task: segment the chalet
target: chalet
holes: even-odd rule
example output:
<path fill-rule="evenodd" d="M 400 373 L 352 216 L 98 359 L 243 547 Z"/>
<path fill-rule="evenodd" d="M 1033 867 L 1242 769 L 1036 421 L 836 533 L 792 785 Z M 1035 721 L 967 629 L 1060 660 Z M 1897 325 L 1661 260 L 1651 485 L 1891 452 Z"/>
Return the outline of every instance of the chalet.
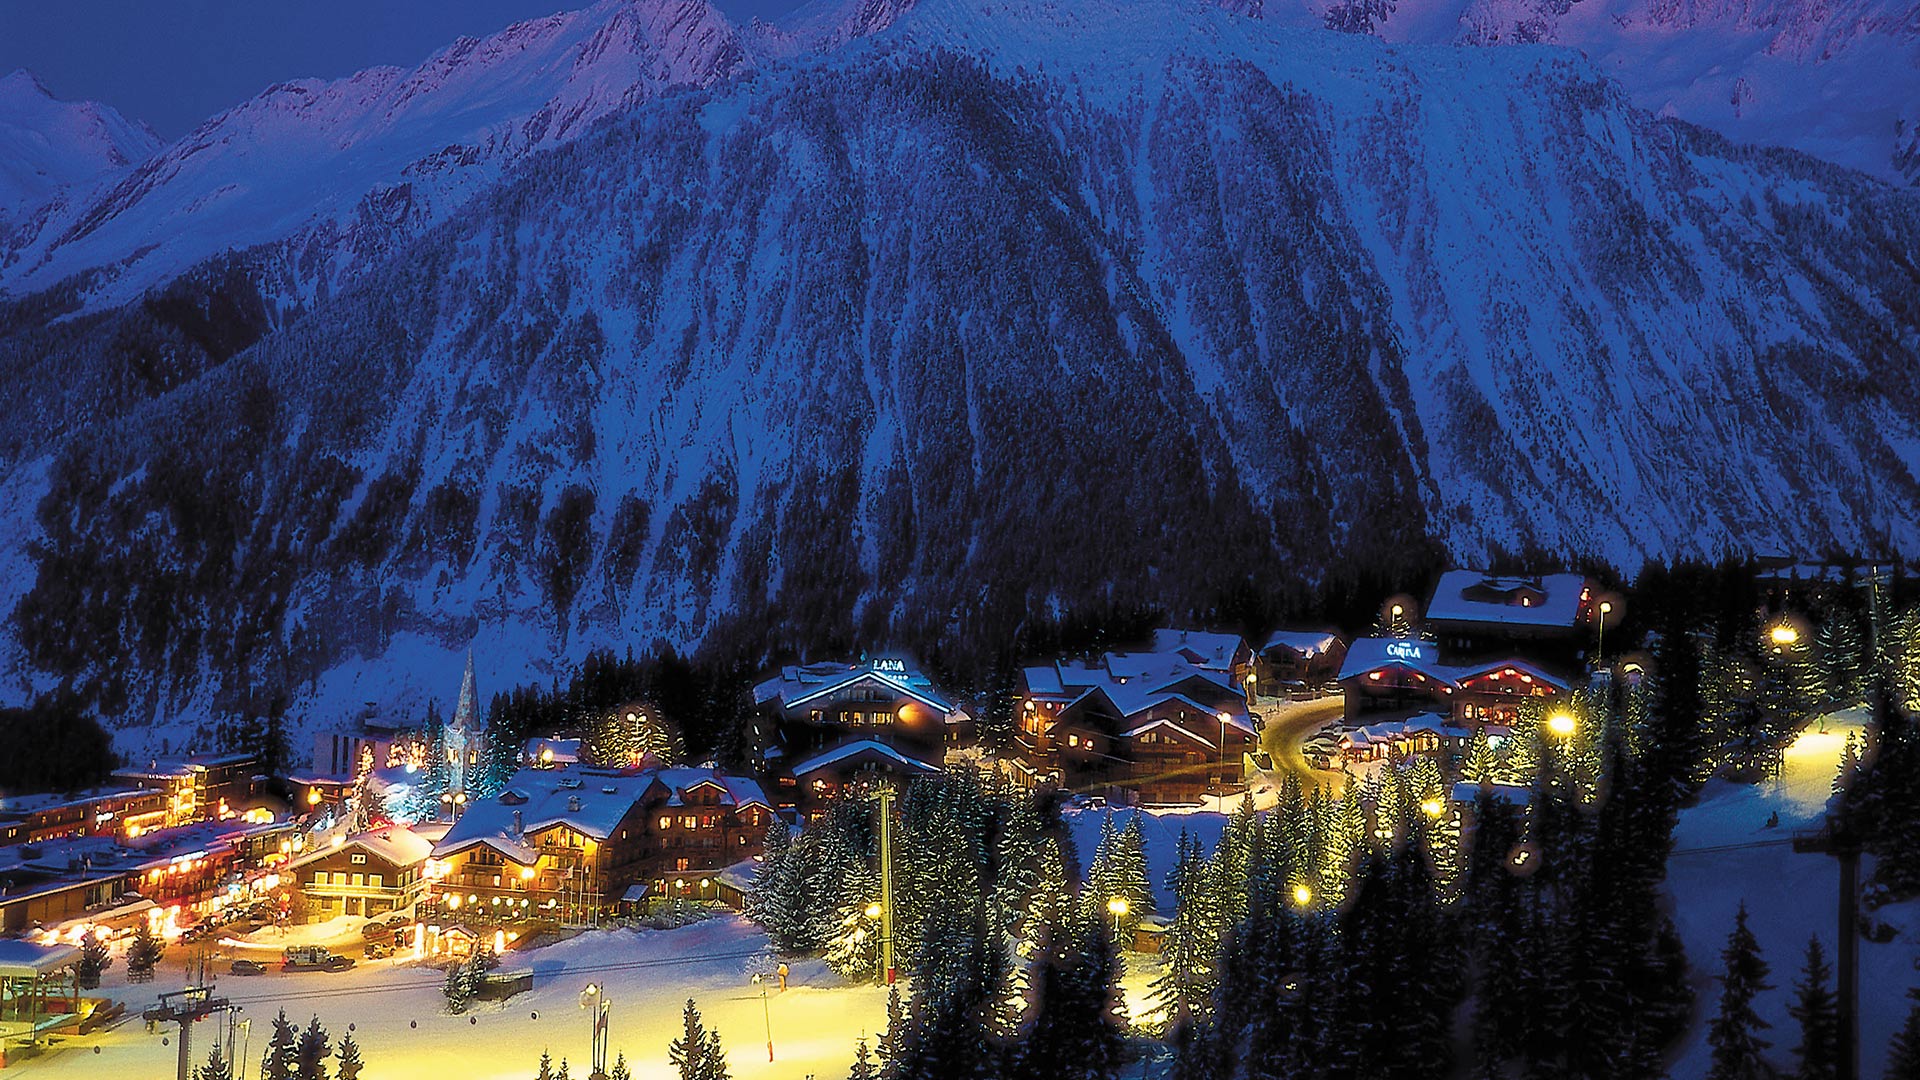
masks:
<path fill-rule="evenodd" d="M 1022 762 L 1032 782 L 1054 782 L 1073 790 L 1128 796 L 1149 803 L 1197 803 L 1206 792 L 1236 788 L 1244 783 L 1244 756 L 1257 742 L 1244 695 L 1225 649 L 1209 653 L 1203 666 L 1184 649 L 1165 652 L 1107 654 L 1096 661 L 1065 661 L 1024 669 L 1016 739 Z"/>
<path fill-rule="evenodd" d="M 613 908 L 635 883 L 647 885 L 657 894 L 713 896 L 713 874 L 757 852 L 774 810 L 757 782 L 708 768 L 664 768 L 641 771 L 570 767 L 520 770 L 497 796 L 473 802 L 432 849 L 429 892 L 438 906 L 473 917 L 536 917 L 576 923 Z"/>
<path fill-rule="evenodd" d="M 940 769 L 948 747 L 971 739 L 971 717 L 934 686 L 929 678 L 901 659 L 879 659 L 860 663 L 833 662 L 791 666 L 754 687 L 756 714 L 751 732 L 766 775 L 771 778 L 777 800 L 783 808 L 813 803 L 818 797 L 858 783 L 876 773 L 906 776 Z"/>
<path fill-rule="evenodd" d="M 1347 650 L 1346 642 L 1333 631 L 1278 630 L 1269 635 L 1251 661 L 1251 668 L 1263 692 L 1276 693 L 1286 688 L 1315 687 L 1336 680 Z"/>
<path fill-rule="evenodd" d="M 1569 692 L 1569 681 L 1531 662 L 1509 658 L 1460 665 L 1441 663 L 1439 646 L 1433 641 L 1409 638 L 1356 638 L 1348 651 L 1339 678 L 1345 697 L 1345 722 L 1350 727 L 1360 726 L 1375 718 L 1383 720 L 1437 712 L 1457 725 L 1512 724 L 1521 704 L 1529 698 L 1553 698 Z"/>
<path fill-rule="evenodd" d="M 1146 653 L 1151 655 L 1176 656 L 1196 668 L 1231 676 L 1243 676 L 1252 659 L 1252 654 L 1244 640 L 1235 634 L 1183 629 L 1162 628 L 1153 630 Z"/>
<path fill-rule="evenodd" d="M 412 908 L 424 894 L 427 885 L 426 866 L 436 840 L 445 834 L 447 826 L 428 824 L 412 828 L 396 825 L 336 839 L 340 842 L 316 849 L 286 864 L 282 875 L 291 877 L 307 903 L 308 921 L 319 922 L 343 915 L 371 917 Z"/>
<path fill-rule="evenodd" d="M 1595 626 L 1594 585 L 1580 573 L 1565 573 L 1528 577 L 1501 577 L 1470 570 L 1452 570 L 1441 575 L 1425 613 L 1424 625 L 1449 657 L 1464 660 L 1491 660 L 1519 654 L 1560 671 L 1571 672 L 1578 666 Z"/>

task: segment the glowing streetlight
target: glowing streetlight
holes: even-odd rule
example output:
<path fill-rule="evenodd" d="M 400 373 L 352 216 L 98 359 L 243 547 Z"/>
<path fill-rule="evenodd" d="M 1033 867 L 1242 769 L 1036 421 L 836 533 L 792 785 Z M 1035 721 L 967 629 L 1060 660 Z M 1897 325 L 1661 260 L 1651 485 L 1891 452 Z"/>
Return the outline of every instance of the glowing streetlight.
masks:
<path fill-rule="evenodd" d="M 873 902 L 866 906 L 864 914 L 870 919 L 875 919 L 879 918 L 882 912 L 882 906 L 877 902 Z"/>
<path fill-rule="evenodd" d="M 1294 886 L 1291 892 L 1291 898 L 1296 907 L 1304 908 L 1310 905 L 1313 898 L 1313 892 L 1309 886 L 1303 883 Z"/>
<path fill-rule="evenodd" d="M 1573 735 L 1577 727 L 1577 721 L 1572 713 L 1565 711 L 1559 711 L 1552 714 L 1547 718 L 1546 725 L 1549 732 L 1559 738 L 1567 738 Z"/>
<path fill-rule="evenodd" d="M 1430 797 L 1420 802 L 1420 808 L 1424 814 L 1430 818 L 1439 818 L 1444 808 L 1442 801 L 1436 797 Z"/>
<path fill-rule="evenodd" d="M 1130 904 L 1124 897 L 1116 896 L 1110 899 L 1107 904 L 1107 911 L 1117 919 L 1125 917 L 1130 912 Z"/>
<path fill-rule="evenodd" d="M 1799 639 L 1799 634 L 1796 628 L 1787 623 L 1780 623 L 1773 626 L 1769 632 L 1769 640 L 1777 647 L 1784 648 L 1796 645 Z"/>

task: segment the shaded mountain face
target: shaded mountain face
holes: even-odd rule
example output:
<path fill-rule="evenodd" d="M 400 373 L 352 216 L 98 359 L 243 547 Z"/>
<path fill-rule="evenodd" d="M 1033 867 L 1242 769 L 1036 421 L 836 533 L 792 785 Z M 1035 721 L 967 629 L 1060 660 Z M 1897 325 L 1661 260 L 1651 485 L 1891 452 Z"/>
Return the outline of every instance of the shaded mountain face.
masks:
<path fill-rule="evenodd" d="M 130 122 L 109 106 L 92 101 L 72 102 L 58 100 L 28 71 L 19 70 L 0 78 L 0 234 L 64 189 L 128 167 L 155 152 L 160 142 L 145 126 Z"/>
<path fill-rule="evenodd" d="M 1512 550 L 1615 559 L 1761 549 L 1916 547 L 1920 217 L 1912 195 L 1798 155 L 1754 151 L 1640 111 L 1577 56 L 1541 50 L 1396 49 L 1364 36 L 1297 31 L 1215 8 L 1153 0 L 1054 5 L 923 0 L 865 39 L 640 101 L 574 140 L 538 154 L 296 310 L 269 311 L 261 266 L 298 266 L 276 246 L 209 263 L 127 310 L 35 322 L 2 356 L 66 418 L 10 446 L 16 645 L 22 669 L 91 686 L 112 714 L 158 718 L 294 697 L 321 720 L 394 693 L 422 665 L 448 665 L 470 639 L 502 683 L 542 674 L 591 648 L 664 638 L 679 645 L 830 648 L 889 640 L 928 655 L 990 657 L 1032 613 L 1131 600 L 1187 610 L 1348 565 L 1406 566 L 1438 545 L 1464 560 Z"/>

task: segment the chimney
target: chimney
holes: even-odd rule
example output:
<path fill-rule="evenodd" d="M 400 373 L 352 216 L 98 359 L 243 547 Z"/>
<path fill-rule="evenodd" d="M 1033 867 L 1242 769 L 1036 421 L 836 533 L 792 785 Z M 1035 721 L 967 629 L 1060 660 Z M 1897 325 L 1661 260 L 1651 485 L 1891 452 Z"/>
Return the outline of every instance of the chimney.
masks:
<path fill-rule="evenodd" d="M 523 831 L 522 811 L 516 808 L 512 813 L 512 835 L 517 836 L 521 835 Z"/>
<path fill-rule="evenodd" d="M 582 807 L 580 797 L 576 795 L 574 796 L 569 796 L 568 803 L 568 810 L 571 814 L 580 812 Z"/>

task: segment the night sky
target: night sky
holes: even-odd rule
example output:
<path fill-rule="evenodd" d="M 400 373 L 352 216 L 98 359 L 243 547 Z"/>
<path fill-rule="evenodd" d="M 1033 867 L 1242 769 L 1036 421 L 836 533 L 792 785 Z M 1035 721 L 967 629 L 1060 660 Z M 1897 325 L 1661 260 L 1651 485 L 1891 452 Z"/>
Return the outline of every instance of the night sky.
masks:
<path fill-rule="evenodd" d="M 249 98 L 275 82 L 304 77 L 338 78 L 374 65 L 413 65 L 461 35 L 482 36 L 521 20 L 588 5 L 592 0 L 335 0 L 293 3 L 273 0 L 67 0 L 54 4 L 0 0 L 0 74 L 24 67 L 34 71 L 57 98 L 102 100 L 171 140 L 214 113 Z M 774 17 L 796 6 L 795 0 L 716 0 L 716 4 L 732 18 Z"/>

